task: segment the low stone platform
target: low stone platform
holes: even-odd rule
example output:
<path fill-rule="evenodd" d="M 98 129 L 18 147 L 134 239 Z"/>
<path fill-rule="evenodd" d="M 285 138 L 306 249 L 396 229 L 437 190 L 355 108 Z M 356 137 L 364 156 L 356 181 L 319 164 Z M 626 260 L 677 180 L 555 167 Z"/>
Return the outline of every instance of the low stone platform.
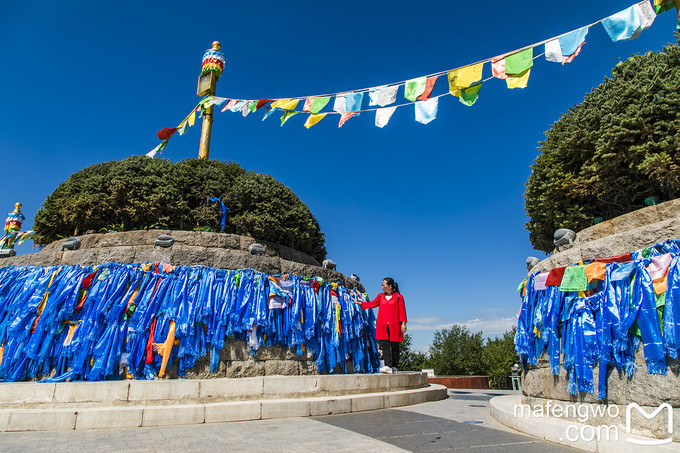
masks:
<path fill-rule="evenodd" d="M 443 385 L 448 388 L 461 389 L 489 389 L 489 376 L 436 376 L 427 380 L 431 383 Z"/>
<path fill-rule="evenodd" d="M 404 373 L 389 375 L 356 375 L 274 376 L 233 379 L 123 381 L 55 383 L 0 383 L 0 431 L 36 431 L 176 425 L 324 415 L 365 411 L 417 404 L 446 398 L 446 387 L 428 383 L 426 373 Z"/>

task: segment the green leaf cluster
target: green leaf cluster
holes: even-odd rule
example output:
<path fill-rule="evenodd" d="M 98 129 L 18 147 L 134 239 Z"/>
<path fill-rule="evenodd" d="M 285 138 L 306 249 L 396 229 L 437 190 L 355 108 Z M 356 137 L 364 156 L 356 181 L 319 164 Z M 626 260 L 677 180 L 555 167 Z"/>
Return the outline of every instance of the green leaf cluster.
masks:
<path fill-rule="evenodd" d="M 202 231 L 220 231 L 222 214 L 218 203 L 206 203 L 209 198 L 219 197 L 229 209 L 225 232 L 242 234 L 292 247 L 310 255 L 320 261 L 326 257 L 325 239 L 315 218 L 310 211 L 291 190 L 270 176 L 246 171 L 237 164 L 204 159 L 190 159 L 174 164 L 166 159 L 150 159 L 145 156 L 135 156 L 127 159 L 92 165 L 70 176 L 48 197 L 34 219 L 34 241 L 39 244 L 45 244 L 80 231 L 124 231 L 155 228 Z"/>
<path fill-rule="evenodd" d="M 674 199 L 680 195 L 680 45 L 668 45 L 660 52 L 648 52 L 643 55 L 635 55 L 613 68 L 612 75 L 586 95 L 583 102 L 573 107 L 551 126 L 539 148 L 541 152 L 532 166 L 532 172 L 526 184 L 525 209 L 530 219 L 526 226 L 530 234 L 530 241 L 536 249 L 549 252 L 554 248 L 552 240 L 554 231 L 559 228 L 567 228 L 577 231 L 592 225 L 595 218 L 609 219 L 644 207 L 646 197 L 655 196 L 662 200 Z"/>

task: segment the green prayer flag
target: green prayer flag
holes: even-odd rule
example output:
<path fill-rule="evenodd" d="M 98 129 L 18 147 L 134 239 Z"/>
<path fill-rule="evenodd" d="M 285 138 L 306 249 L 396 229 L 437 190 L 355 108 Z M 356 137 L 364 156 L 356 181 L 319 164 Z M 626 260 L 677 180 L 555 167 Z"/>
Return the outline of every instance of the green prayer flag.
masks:
<path fill-rule="evenodd" d="M 525 278 L 519 285 L 516 291 L 519 292 L 521 292 L 523 288 L 525 283 L 527 280 L 527 278 Z"/>
<path fill-rule="evenodd" d="M 572 266 L 566 268 L 560 287 L 560 291 L 566 292 L 579 291 L 584 291 L 587 289 L 588 283 L 585 266 Z"/>
<path fill-rule="evenodd" d="M 215 96 L 209 95 L 200 100 L 198 105 L 201 106 L 205 103 L 211 100 L 215 99 Z"/>
<path fill-rule="evenodd" d="M 472 106 L 476 101 L 479 95 L 482 86 L 482 82 L 473 85 L 469 87 L 461 89 L 459 97 L 460 102 L 468 106 Z"/>
<path fill-rule="evenodd" d="M 524 72 L 528 69 L 532 67 L 533 63 L 533 48 L 530 48 L 505 57 L 505 74 L 515 75 L 520 74 Z"/>
<path fill-rule="evenodd" d="M 249 107 L 249 108 L 251 112 L 255 112 L 257 109 L 257 102 L 253 101 L 251 101 Z"/>
<path fill-rule="evenodd" d="M 283 126 L 288 119 L 293 116 L 299 113 L 300 112 L 294 111 L 287 111 L 281 118 L 281 126 Z"/>
<path fill-rule="evenodd" d="M 326 96 L 324 97 L 318 97 L 313 100 L 311 105 L 310 108 L 310 112 L 314 114 L 318 113 L 326 106 L 330 99 L 330 96 Z"/>
<path fill-rule="evenodd" d="M 416 101 L 417 98 L 422 95 L 426 87 L 427 77 L 423 76 L 418 78 L 412 79 L 406 82 L 405 87 L 405 98 L 412 102 Z"/>

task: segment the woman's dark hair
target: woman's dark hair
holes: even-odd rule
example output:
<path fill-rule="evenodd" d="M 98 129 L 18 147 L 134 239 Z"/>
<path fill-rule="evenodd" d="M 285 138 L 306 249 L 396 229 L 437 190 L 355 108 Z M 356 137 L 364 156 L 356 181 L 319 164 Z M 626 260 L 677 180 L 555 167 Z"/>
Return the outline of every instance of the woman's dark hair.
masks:
<path fill-rule="evenodd" d="M 399 288 L 398 285 L 392 278 L 388 277 L 383 279 L 387 284 L 389 286 L 392 288 L 393 292 L 399 292 Z"/>

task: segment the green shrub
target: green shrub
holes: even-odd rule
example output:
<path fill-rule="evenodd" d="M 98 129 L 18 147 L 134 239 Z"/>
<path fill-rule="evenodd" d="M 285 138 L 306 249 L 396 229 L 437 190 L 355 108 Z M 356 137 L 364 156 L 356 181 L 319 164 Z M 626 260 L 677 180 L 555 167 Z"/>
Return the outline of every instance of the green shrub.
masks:
<path fill-rule="evenodd" d="M 122 160 L 93 165 L 73 174 L 48 197 L 34 219 L 34 241 L 39 244 L 46 244 L 59 238 L 90 230 L 99 231 L 124 231 L 155 228 L 207 231 L 220 231 L 222 213 L 217 203 L 206 204 L 209 198 L 219 197 L 229 208 L 225 232 L 243 234 L 289 246 L 311 255 L 320 261 L 326 257 L 325 239 L 315 218 L 310 211 L 291 190 L 270 176 L 246 171 L 237 164 L 201 159 L 190 159 L 174 164 L 167 160 L 137 156 Z"/>

